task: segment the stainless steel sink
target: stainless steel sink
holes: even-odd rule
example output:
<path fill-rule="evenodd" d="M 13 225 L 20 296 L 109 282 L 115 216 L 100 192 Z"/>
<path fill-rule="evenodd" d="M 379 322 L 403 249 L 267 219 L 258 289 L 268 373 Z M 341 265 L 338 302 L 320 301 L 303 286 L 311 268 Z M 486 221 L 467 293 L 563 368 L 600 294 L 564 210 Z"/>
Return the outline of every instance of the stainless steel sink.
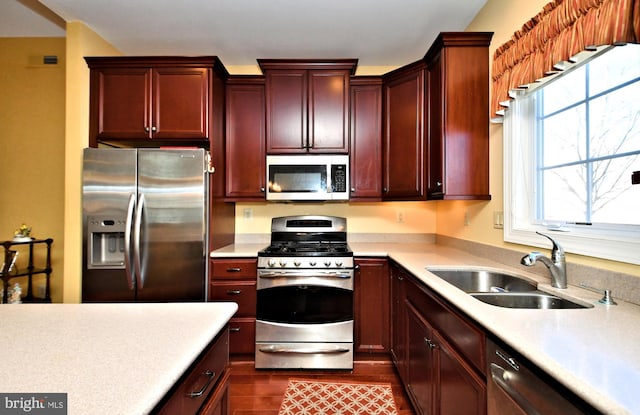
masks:
<path fill-rule="evenodd" d="M 432 273 L 449 283 L 462 290 L 468 293 L 489 293 L 512 292 L 531 292 L 537 290 L 537 283 L 529 281 L 523 278 L 499 272 L 486 270 L 435 270 L 427 269 Z"/>
<path fill-rule="evenodd" d="M 491 305 L 508 308 L 535 309 L 568 309 L 591 308 L 593 305 L 585 305 L 537 290 L 537 284 L 524 278 L 491 270 L 440 270 L 427 268 L 428 271 L 477 299 Z"/>
<path fill-rule="evenodd" d="M 508 308 L 533 309 L 571 309 L 590 308 L 594 306 L 590 305 L 584 305 L 562 298 L 542 292 L 532 292 L 528 293 L 500 293 L 496 294 L 490 293 L 474 293 L 470 295 L 475 298 L 486 303 L 496 306 Z"/>

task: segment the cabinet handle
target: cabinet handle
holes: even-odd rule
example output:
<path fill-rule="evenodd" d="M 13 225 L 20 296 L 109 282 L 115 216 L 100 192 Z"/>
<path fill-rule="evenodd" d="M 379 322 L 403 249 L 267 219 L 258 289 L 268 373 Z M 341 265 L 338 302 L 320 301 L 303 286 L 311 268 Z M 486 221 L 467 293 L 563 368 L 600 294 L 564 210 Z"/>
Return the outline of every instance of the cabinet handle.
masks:
<path fill-rule="evenodd" d="M 240 327 L 230 327 L 229 330 L 229 332 L 234 332 L 232 333 L 240 332 Z"/>
<path fill-rule="evenodd" d="M 243 270 L 239 267 L 233 267 L 231 268 L 227 268 L 226 272 L 233 272 L 233 273 L 237 272 L 241 272 Z"/>
<path fill-rule="evenodd" d="M 240 290 L 228 290 L 226 291 L 227 295 L 237 295 L 241 294 L 242 291 Z"/>
<path fill-rule="evenodd" d="M 437 346 L 433 341 L 425 337 L 424 340 L 427 346 L 432 350 L 436 348 Z"/>
<path fill-rule="evenodd" d="M 207 381 L 199 391 L 187 393 L 187 396 L 191 398 L 196 398 L 202 396 L 215 377 L 215 372 L 209 371 L 211 370 L 207 370 L 202 374 L 208 377 Z"/>

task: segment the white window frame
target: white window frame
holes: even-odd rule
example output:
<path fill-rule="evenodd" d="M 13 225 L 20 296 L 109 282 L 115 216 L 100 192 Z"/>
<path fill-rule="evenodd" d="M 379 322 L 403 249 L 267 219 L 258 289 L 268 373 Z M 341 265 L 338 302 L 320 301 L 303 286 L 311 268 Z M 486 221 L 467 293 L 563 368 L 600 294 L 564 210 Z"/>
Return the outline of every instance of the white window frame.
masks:
<path fill-rule="evenodd" d="M 536 231 L 548 234 L 559 242 L 567 252 L 640 265 L 640 234 L 637 227 L 598 227 L 578 225 L 565 225 L 559 230 L 550 230 L 549 226 L 535 223 L 536 180 L 535 167 L 535 131 L 531 126 L 536 126 L 535 113 L 531 107 L 535 105 L 533 94 L 522 94 L 514 99 L 505 113 L 503 128 L 504 208 L 504 241 L 550 249 L 549 241 L 537 234 Z"/>

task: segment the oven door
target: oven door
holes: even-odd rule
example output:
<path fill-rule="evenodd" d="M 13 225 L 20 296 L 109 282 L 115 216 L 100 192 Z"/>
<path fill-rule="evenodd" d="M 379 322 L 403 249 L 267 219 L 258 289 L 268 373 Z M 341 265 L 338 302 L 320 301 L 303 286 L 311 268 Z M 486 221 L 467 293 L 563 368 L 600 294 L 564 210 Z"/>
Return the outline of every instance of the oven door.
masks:
<path fill-rule="evenodd" d="M 312 324 L 335 323 L 353 320 L 353 270 L 259 270 L 257 285 L 257 307 L 256 316 L 258 320 L 276 323 L 297 324 Z"/>

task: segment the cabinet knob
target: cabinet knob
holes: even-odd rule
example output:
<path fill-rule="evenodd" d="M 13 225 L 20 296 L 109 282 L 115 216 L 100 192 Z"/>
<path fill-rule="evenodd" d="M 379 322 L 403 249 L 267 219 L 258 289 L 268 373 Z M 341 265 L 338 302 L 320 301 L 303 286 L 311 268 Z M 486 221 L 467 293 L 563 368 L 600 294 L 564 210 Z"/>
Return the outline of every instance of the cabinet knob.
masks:
<path fill-rule="evenodd" d="M 356 191 L 355 187 L 353 187 L 349 190 L 352 192 L 356 192 Z"/>
<path fill-rule="evenodd" d="M 260 192 L 264 193 L 265 191 L 265 187 L 260 187 Z"/>
<path fill-rule="evenodd" d="M 146 126 L 144 128 L 145 132 L 149 132 L 150 130 L 150 128 Z"/>
<path fill-rule="evenodd" d="M 151 128 L 151 130 L 152 132 L 156 132 L 157 130 L 157 129 L 155 126 Z"/>
<path fill-rule="evenodd" d="M 388 192 L 388 190 L 385 186 L 385 188 L 383 188 L 383 192 L 386 193 Z"/>
<path fill-rule="evenodd" d="M 437 187 L 441 187 L 442 186 L 442 182 L 441 181 L 437 181 L 436 184 Z"/>

